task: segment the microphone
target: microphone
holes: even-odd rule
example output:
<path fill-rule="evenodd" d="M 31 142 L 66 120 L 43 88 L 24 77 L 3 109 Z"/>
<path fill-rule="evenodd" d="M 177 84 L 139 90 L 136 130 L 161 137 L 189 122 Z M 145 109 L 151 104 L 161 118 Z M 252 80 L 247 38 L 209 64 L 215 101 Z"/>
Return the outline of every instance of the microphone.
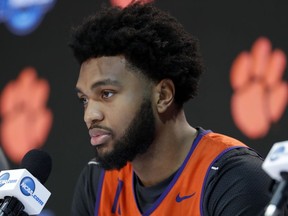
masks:
<path fill-rule="evenodd" d="M 267 206 L 264 216 L 276 216 L 280 215 L 288 197 L 288 141 L 281 141 L 283 142 L 278 142 L 274 144 L 267 156 L 262 165 L 263 170 L 272 178 L 279 182 L 277 187 L 268 206 Z"/>
<path fill-rule="evenodd" d="M 49 198 L 51 194 L 43 185 L 46 181 L 51 171 L 52 165 L 52 161 L 50 156 L 45 152 L 37 149 L 33 149 L 28 152 L 23 158 L 21 164 L 20 169 L 8 170 L 2 170 L 0 173 L 0 199 L 3 199 L 0 205 L 0 216 L 7 216 L 38 215 L 42 210 Z"/>

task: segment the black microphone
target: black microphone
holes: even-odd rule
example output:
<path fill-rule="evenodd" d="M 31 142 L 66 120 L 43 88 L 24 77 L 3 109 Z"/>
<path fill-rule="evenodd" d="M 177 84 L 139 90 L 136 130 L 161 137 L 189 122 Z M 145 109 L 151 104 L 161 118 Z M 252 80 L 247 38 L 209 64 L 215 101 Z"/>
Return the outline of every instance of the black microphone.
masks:
<path fill-rule="evenodd" d="M 42 150 L 37 149 L 33 149 L 31 150 L 25 154 L 21 162 L 20 168 L 22 168 L 26 169 L 43 184 L 46 182 L 51 172 L 52 168 L 52 160 L 49 154 L 46 152 Z"/>
<path fill-rule="evenodd" d="M 21 164 L 21 169 L 9 170 L 4 170 L 0 172 L 0 198 L 2 201 L 0 204 L 0 216 L 18 216 L 35 215 L 40 214 L 43 208 L 51 194 L 43 185 L 46 181 L 51 171 L 52 167 L 52 162 L 51 158 L 48 153 L 41 150 L 33 149 L 26 154 L 23 158 Z"/>

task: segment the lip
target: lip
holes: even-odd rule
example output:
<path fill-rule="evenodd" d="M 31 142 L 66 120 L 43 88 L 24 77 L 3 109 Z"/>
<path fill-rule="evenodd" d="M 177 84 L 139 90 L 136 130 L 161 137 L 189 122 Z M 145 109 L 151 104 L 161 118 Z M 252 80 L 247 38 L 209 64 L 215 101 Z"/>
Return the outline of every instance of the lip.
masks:
<path fill-rule="evenodd" d="M 97 146 L 102 144 L 106 142 L 107 142 L 108 138 L 109 140 L 111 136 L 111 133 L 102 129 L 94 128 L 89 130 L 89 134 L 91 138 L 91 140 L 90 141 L 93 146 Z"/>

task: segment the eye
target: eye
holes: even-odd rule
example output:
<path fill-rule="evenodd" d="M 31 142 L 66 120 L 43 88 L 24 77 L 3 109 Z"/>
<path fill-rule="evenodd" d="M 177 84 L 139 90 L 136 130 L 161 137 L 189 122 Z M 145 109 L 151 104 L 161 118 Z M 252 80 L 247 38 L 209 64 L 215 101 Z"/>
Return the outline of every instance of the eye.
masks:
<path fill-rule="evenodd" d="M 102 98 L 104 99 L 108 99 L 112 97 L 115 93 L 114 91 L 109 90 L 105 90 L 103 91 L 102 92 Z"/>
<path fill-rule="evenodd" d="M 80 99 L 79 97 L 79 102 L 83 105 L 85 106 L 88 102 L 88 99 L 83 97 L 81 97 Z"/>

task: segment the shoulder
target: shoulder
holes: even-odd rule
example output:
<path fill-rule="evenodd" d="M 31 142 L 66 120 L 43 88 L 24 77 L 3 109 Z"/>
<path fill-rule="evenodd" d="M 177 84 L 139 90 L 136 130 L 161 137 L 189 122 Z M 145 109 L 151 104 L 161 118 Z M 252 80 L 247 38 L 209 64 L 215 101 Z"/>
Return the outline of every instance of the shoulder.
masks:
<path fill-rule="evenodd" d="M 94 215 L 94 211 L 96 199 L 96 196 L 100 179 L 101 174 L 103 170 L 96 161 L 95 159 L 91 159 L 82 170 L 75 188 L 72 206 L 72 215 L 78 216 L 93 215 Z"/>
<path fill-rule="evenodd" d="M 81 172 L 81 173 L 78 180 L 78 185 L 80 184 L 82 188 L 84 188 L 83 187 L 91 192 L 91 189 L 96 194 L 99 181 L 100 180 L 100 176 L 103 171 L 103 170 L 99 165 L 97 161 L 93 158 L 88 162 Z"/>
<path fill-rule="evenodd" d="M 271 197 L 271 193 L 270 191 L 271 187 L 274 182 L 262 169 L 263 160 L 259 154 L 251 149 L 247 148 L 237 148 L 227 152 L 213 164 L 207 178 L 205 186 L 205 191 L 203 203 L 208 215 L 213 212 L 217 215 L 256 215 L 265 208 L 265 206 L 269 201 Z M 242 211 L 242 214 L 238 213 Z"/>
<path fill-rule="evenodd" d="M 85 174 L 91 176 L 96 176 L 96 177 L 100 175 L 100 174 L 103 170 L 99 165 L 99 164 L 96 160 L 95 158 L 92 158 L 87 164 L 82 171 L 82 174 Z"/>
<path fill-rule="evenodd" d="M 271 181 L 271 178 L 266 174 L 262 168 L 263 159 L 258 153 L 251 149 L 247 148 L 237 148 L 229 151 L 224 154 L 215 161 L 210 171 L 208 176 L 207 183 L 217 183 L 217 180 L 222 181 L 226 179 L 230 181 L 237 180 L 241 180 L 241 184 L 246 182 L 251 183 L 250 181 L 264 177 L 263 181 L 264 180 Z"/>

